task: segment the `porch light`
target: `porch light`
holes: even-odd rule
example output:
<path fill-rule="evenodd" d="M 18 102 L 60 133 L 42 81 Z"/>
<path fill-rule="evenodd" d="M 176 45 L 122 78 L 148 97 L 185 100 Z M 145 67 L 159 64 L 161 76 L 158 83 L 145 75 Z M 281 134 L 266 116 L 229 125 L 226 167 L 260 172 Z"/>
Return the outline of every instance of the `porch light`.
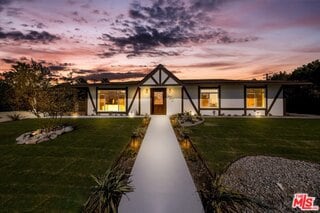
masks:
<path fill-rule="evenodd" d="M 256 118 L 257 117 L 261 117 L 261 113 L 258 111 L 256 112 L 255 113 Z"/>
<path fill-rule="evenodd" d="M 169 95 L 171 95 L 172 91 L 172 89 L 170 87 L 168 91 Z"/>
<path fill-rule="evenodd" d="M 147 87 L 145 90 L 146 95 L 147 94 L 149 93 L 149 89 Z"/>
<path fill-rule="evenodd" d="M 135 116 L 135 113 L 133 112 L 129 112 L 128 115 L 131 119 L 132 118 Z"/>

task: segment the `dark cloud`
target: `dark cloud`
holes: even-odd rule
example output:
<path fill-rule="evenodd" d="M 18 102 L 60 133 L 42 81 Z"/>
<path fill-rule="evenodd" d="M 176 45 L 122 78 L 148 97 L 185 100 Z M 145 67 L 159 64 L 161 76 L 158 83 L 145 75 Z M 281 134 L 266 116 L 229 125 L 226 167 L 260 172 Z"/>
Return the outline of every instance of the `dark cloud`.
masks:
<path fill-rule="evenodd" d="M 169 67 L 189 68 L 201 68 L 218 67 L 227 67 L 232 66 L 238 63 L 234 62 L 208 62 L 206 63 L 199 63 L 183 65 L 179 66 L 180 65 L 172 65 Z"/>
<path fill-rule="evenodd" d="M 48 27 L 46 25 L 40 22 L 35 25 L 34 26 L 39 29 L 42 29 Z"/>
<path fill-rule="evenodd" d="M 61 24 L 65 22 L 61 20 L 60 20 L 53 20 L 54 23 L 58 23 Z"/>
<path fill-rule="evenodd" d="M 218 9 L 222 4 L 227 2 L 231 0 L 191 0 L 192 6 L 190 7 L 194 10 L 199 10 L 199 9 L 203 10 L 207 10 Z"/>
<path fill-rule="evenodd" d="M 5 6 L 9 5 L 12 1 L 13 0 L 0 0 L 0 12 L 2 12 Z"/>
<path fill-rule="evenodd" d="M 16 1 L 21 1 L 19 0 L 0 0 L 0 11 L 1 13 L 4 9 L 4 8 L 8 6 L 12 3 Z M 31 2 L 34 0 L 24 0 L 24 2 Z"/>
<path fill-rule="evenodd" d="M 81 24 L 82 23 L 88 23 L 88 21 L 83 17 L 75 17 L 77 18 L 73 18 L 73 22 L 74 21 Z"/>
<path fill-rule="evenodd" d="M 70 67 L 74 65 L 75 64 L 69 63 L 48 63 L 44 61 L 44 64 L 46 64 L 50 70 L 54 72 L 57 71 L 70 71 Z"/>
<path fill-rule="evenodd" d="M 15 59 L 7 58 L 2 58 L 1 60 L 6 63 L 9 64 L 15 64 L 16 62 L 16 60 Z"/>
<path fill-rule="evenodd" d="M 15 41 L 26 41 L 36 43 L 44 43 L 44 44 L 53 42 L 60 39 L 61 38 L 57 36 L 49 33 L 45 31 L 40 32 L 34 31 L 28 31 L 27 33 L 23 33 L 19 31 L 17 31 L 3 32 L 1 29 L 0 34 L 0 40 L 3 39 L 7 39 Z"/>
<path fill-rule="evenodd" d="M 23 12 L 23 9 L 21 8 L 16 8 L 11 7 L 7 8 L 7 16 L 10 17 L 16 17 L 20 16 Z"/>
<path fill-rule="evenodd" d="M 181 54 L 179 51 L 170 49 L 171 48 L 189 46 L 197 44 L 202 44 L 207 42 L 216 43 L 225 43 L 225 44 L 241 42 L 247 42 L 257 40 L 257 37 L 252 36 L 244 37 L 237 37 L 220 28 L 211 27 L 211 20 L 205 11 L 200 10 L 200 3 L 203 4 L 208 1 L 195 1 L 190 5 L 186 5 L 183 1 L 163 0 L 159 0 L 154 2 L 151 6 L 145 6 L 138 2 L 134 2 L 129 10 L 129 19 L 126 19 L 122 16 L 118 17 L 113 25 L 113 29 L 116 33 L 112 32 L 103 34 L 100 38 L 104 43 L 105 51 L 99 54 L 100 57 L 111 57 L 117 54 L 125 54 L 130 57 L 145 55 L 153 57 L 156 56 L 173 56 Z M 219 4 L 219 1 L 215 1 L 215 5 Z"/>
<path fill-rule="evenodd" d="M 96 9 L 91 12 L 94 14 L 100 14 L 100 10 Z"/>
<path fill-rule="evenodd" d="M 102 70 L 97 70 L 99 71 L 93 71 L 94 73 L 84 76 L 83 75 L 84 79 L 89 80 L 98 80 L 105 79 L 114 80 L 118 80 L 132 78 L 140 78 L 145 76 L 145 73 L 133 72 L 127 72 L 123 73 L 117 72 L 106 72 Z"/>

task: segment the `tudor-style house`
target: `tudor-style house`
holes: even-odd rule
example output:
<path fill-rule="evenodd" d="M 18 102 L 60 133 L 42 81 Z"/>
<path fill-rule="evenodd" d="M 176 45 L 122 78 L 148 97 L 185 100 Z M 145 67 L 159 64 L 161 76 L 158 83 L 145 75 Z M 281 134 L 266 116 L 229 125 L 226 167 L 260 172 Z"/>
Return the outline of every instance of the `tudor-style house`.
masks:
<path fill-rule="evenodd" d="M 283 116 L 285 113 L 285 103 L 283 95 L 283 89 L 285 86 L 296 85 L 300 84 L 296 82 L 264 80 L 228 80 L 206 79 L 196 79 L 180 80 L 171 72 L 162 65 L 159 65 L 140 81 L 116 82 L 93 84 L 79 84 L 75 87 L 83 88 L 87 90 L 86 107 L 86 115 L 113 115 L 117 114 L 134 115 L 154 114 L 159 115 L 170 115 L 183 112 L 190 112 L 196 114 L 216 116 L 226 115 Z"/>

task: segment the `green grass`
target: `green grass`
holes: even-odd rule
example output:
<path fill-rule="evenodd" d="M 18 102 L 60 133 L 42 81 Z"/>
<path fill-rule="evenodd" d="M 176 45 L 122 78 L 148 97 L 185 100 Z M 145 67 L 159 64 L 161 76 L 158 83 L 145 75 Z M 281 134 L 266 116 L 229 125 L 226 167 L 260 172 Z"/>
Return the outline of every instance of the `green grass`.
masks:
<path fill-rule="evenodd" d="M 194 143 L 206 161 L 211 170 L 214 172 L 220 173 L 232 162 L 243 156 L 257 155 L 278 156 L 292 159 L 303 160 L 320 163 L 320 120 L 312 119 L 270 119 L 230 118 L 206 118 L 206 122 L 198 126 L 187 128 L 191 131 L 190 135 Z"/>
<path fill-rule="evenodd" d="M 104 173 L 107 169 L 119 155 L 129 141 L 132 131 L 141 123 L 141 119 L 113 119 L 81 119 L 65 120 L 76 125 L 76 130 L 60 136 L 55 140 L 35 145 L 15 145 L 15 138 L 21 134 L 39 128 L 40 124 L 36 119 L 19 121 L 4 123 L 0 123 L 0 207 L 1 211 L 14 212 L 36 211 L 37 212 L 66 212 L 79 212 L 82 205 L 88 197 L 90 192 L 90 188 L 94 183 L 89 174 L 98 175 Z"/>

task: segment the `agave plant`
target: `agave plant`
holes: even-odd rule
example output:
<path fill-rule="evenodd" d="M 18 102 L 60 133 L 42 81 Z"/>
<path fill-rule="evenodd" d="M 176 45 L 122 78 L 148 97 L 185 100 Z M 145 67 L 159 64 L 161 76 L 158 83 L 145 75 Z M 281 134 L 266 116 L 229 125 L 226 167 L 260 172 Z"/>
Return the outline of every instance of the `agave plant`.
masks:
<path fill-rule="evenodd" d="M 225 188 L 220 182 L 220 180 L 221 176 L 217 176 L 213 182 L 213 188 L 211 202 L 212 208 L 214 212 L 219 213 L 231 212 L 230 213 L 244 212 L 244 208 L 247 208 L 251 210 L 256 210 L 257 207 L 267 211 L 273 209 L 273 208 L 260 202 L 258 199 L 250 198 L 242 194 L 231 191 Z"/>
<path fill-rule="evenodd" d="M 89 198 L 86 202 L 84 206 L 84 212 L 91 212 L 118 213 L 118 206 L 122 195 L 124 195 L 129 192 L 133 192 L 133 188 L 130 184 L 131 182 L 129 179 L 130 175 L 126 174 L 118 170 L 116 167 L 109 169 L 102 175 L 98 177 L 91 175 L 94 180 L 96 184 L 92 189 L 92 193 Z"/>
<path fill-rule="evenodd" d="M 17 113 L 13 113 L 13 114 L 6 115 L 13 121 L 17 121 L 22 119 L 22 116 L 21 115 Z"/>

